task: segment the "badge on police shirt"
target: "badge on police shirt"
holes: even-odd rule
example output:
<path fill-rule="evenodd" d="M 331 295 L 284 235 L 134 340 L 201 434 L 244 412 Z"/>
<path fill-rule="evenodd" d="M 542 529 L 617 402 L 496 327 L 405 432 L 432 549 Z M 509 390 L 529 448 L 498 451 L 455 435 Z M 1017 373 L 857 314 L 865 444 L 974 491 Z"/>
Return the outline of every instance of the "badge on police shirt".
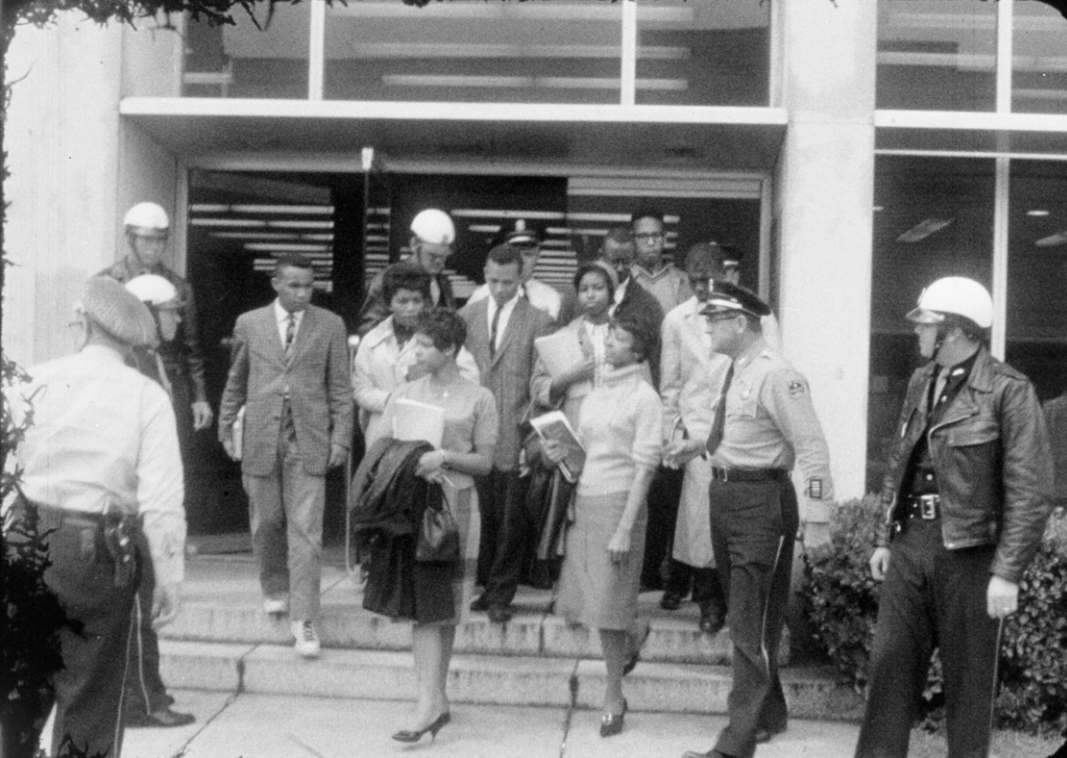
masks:
<path fill-rule="evenodd" d="M 792 379 L 787 386 L 787 391 L 790 397 L 799 397 L 805 394 L 807 390 L 805 383 L 799 379 Z"/>

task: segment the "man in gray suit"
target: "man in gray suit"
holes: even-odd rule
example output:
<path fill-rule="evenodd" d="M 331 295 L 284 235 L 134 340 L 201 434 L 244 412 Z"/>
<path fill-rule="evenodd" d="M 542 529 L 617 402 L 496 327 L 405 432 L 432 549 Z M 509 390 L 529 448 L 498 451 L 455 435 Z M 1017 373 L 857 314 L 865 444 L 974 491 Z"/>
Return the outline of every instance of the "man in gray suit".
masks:
<path fill-rule="evenodd" d="M 315 278 L 309 260 L 298 256 L 284 256 L 278 259 L 271 283 L 278 297 L 271 305 L 244 313 L 236 321 L 230 371 L 220 407 L 219 436 L 230 458 L 242 460 L 243 483 L 249 497 L 253 549 L 259 563 L 266 612 L 273 614 L 289 612 L 296 651 L 305 658 L 316 658 L 321 650 L 317 627 L 319 615 L 323 516 L 326 471 L 345 462 L 352 433 L 353 411 L 346 332 L 340 316 L 309 304 Z M 241 450 L 236 449 L 232 430 L 241 406 L 245 406 Z"/>
<path fill-rule="evenodd" d="M 505 244 L 495 247 L 489 252 L 484 272 L 490 296 L 465 306 L 459 313 L 468 326 L 466 346 L 477 362 L 483 386 L 491 391 L 496 401 L 500 426 L 492 472 L 479 483 L 479 507 L 482 523 L 479 560 L 479 579 L 484 585 L 483 595 L 472 604 L 472 610 L 487 610 L 492 623 L 503 623 L 511 618 L 509 606 L 514 596 L 530 541 L 536 538 L 536 525 L 525 504 L 525 480 L 520 479 L 519 460 L 523 437 L 520 427 L 530 403 L 529 381 L 533 373 L 534 340 L 552 331 L 552 318 L 519 295 L 523 257 L 518 249 Z"/>

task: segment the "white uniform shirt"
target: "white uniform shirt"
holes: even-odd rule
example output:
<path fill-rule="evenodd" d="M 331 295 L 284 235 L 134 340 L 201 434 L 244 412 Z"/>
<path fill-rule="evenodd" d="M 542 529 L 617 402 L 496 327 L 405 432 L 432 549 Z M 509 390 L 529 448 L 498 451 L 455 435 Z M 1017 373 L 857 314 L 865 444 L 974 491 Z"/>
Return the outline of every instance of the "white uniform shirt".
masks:
<path fill-rule="evenodd" d="M 30 382 L 9 390 L 15 422 L 19 422 L 32 408 L 33 422 L 17 452 L 20 465 L 24 466 L 22 492 L 33 502 L 66 510 L 102 514 L 111 502 L 129 514 L 140 513 L 159 584 L 172 584 L 183 580 L 186 527 L 182 462 L 179 450 L 174 413 L 165 391 L 155 382 L 125 364 L 116 350 L 91 344 L 78 353 L 29 369 Z"/>

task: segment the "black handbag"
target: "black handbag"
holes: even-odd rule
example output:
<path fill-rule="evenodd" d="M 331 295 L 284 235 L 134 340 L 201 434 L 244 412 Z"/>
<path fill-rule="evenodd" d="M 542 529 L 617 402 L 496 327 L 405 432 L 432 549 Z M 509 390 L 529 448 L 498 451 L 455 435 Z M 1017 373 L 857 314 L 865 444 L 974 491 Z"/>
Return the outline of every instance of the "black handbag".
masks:
<path fill-rule="evenodd" d="M 420 562 L 452 562 L 460 560 L 460 544 L 458 527 L 446 499 L 442 496 L 440 509 L 427 505 L 424 509 L 416 542 L 416 550 L 415 561 Z"/>

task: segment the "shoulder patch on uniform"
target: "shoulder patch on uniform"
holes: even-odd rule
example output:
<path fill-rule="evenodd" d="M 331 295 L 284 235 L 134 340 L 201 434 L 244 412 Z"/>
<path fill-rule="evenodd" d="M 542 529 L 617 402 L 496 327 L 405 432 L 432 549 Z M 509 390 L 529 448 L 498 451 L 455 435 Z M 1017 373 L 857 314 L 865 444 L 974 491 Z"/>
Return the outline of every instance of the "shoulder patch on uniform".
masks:
<path fill-rule="evenodd" d="M 800 379 L 795 378 L 790 380 L 787 386 L 787 392 L 792 397 L 798 397 L 806 394 L 807 390 L 806 384 Z"/>

